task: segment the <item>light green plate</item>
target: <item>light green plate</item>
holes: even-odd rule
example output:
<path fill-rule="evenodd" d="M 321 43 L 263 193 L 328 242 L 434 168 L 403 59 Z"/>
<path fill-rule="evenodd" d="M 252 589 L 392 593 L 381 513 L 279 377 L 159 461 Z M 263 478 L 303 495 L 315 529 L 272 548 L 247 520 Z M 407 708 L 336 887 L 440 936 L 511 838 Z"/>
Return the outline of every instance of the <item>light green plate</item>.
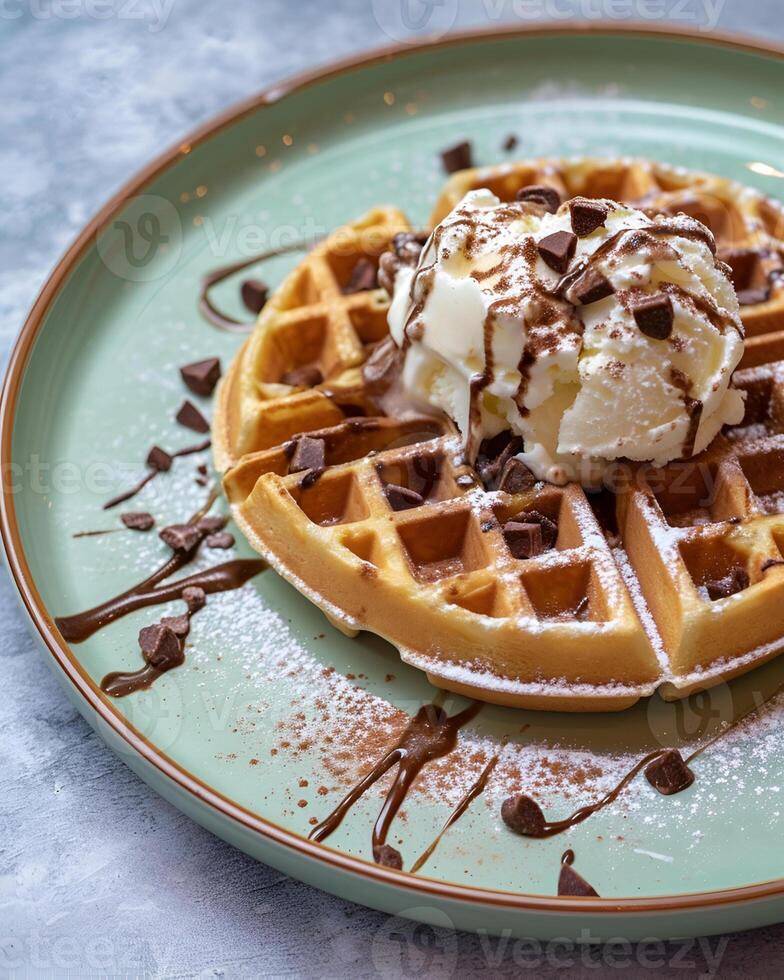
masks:
<path fill-rule="evenodd" d="M 499 820 L 500 802 L 512 788 L 530 789 L 555 818 L 594 798 L 643 753 L 662 744 L 698 745 L 723 722 L 771 693 L 784 675 L 784 663 L 773 663 L 706 698 L 671 707 L 656 699 L 621 715 L 565 716 L 486 708 L 464 733 L 457 764 L 435 764 L 409 798 L 390 838 L 410 865 L 435 834 L 489 752 L 509 738 L 497 775 L 416 876 L 376 867 L 370 859 L 370 827 L 382 801 L 378 787 L 356 806 L 326 847 L 306 842 L 311 820 L 327 815 L 357 771 L 377 758 L 404 712 L 411 714 L 434 694 L 420 673 L 401 665 L 394 649 L 372 638 L 345 639 L 290 587 L 269 571 L 239 592 L 214 597 L 195 620 L 185 665 L 162 678 L 152 690 L 110 703 L 95 686 L 107 671 L 140 664 L 136 635 L 159 611 L 136 612 L 69 650 L 53 626 L 52 617 L 77 611 L 130 586 L 166 554 L 155 534 L 122 533 L 74 540 L 72 534 L 117 523 L 100 504 L 140 474 L 146 449 L 154 442 L 173 449 L 193 440 L 172 419 L 184 393 L 176 368 L 184 362 L 219 353 L 226 365 L 240 341 L 207 325 L 195 311 L 199 280 L 206 271 L 260 249 L 321 233 L 384 201 L 402 206 L 415 223 L 425 221 L 443 179 L 438 154 L 443 147 L 470 137 L 479 163 L 498 162 L 504 136 L 519 134 L 518 155 L 633 154 L 715 172 L 784 195 L 779 166 L 784 138 L 784 66 L 780 55 L 713 40 L 609 32 L 543 32 L 459 37 L 442 44 L 402 50 L 283 85 L 213 123 L 134 180 L 87 229 L 61 263 L 30 315 L 11 362 L 3 405 L 4 542 L 22 599 L 52 663 L 85 717 L 143 779 L 202 824 L 260 859 L 315 885 L 369 905 L 442 924 L 536 936 L 670 936 L 721 931 L 775 922 L 784 912 L 784 851 L 781 847 L 784 755 L 776 708 L 767 709 L 699 759 L 695 786 L 674 798 L 661 797 L 640 779 L 613 805 L 563 837 L 530 842 L 510 834 Z M 135 502 L 165 523 L 184 519 L 206 496 L 194 481 L 196 458 L 190 456 L 149 486 Z M 576 850 L 576 867 L 604 897 L 596 901 L 555 898 L 559 856 L 567 846 Z M 275 284 L 296 259 L 280 258 L 259 273 Z M 239 316 L 236 282 L 221 287 L 217 299 Z"/>

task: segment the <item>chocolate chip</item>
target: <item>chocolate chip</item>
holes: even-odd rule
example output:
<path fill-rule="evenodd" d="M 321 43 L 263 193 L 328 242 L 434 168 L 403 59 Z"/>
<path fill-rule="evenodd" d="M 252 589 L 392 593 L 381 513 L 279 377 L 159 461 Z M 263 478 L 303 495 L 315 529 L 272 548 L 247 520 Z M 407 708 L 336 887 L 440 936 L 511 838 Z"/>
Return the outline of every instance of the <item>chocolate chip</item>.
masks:
<path fill-rule="evenodd" d="M 578 873 L 573 868 L 569 863 L 562 863 L 559 875 L 557 894 L 560 896 L 581 897 L 599 897 L 598 892 Z"/>
<path fill-rule="evenodd" d="M 395 869 L 401 870 L 403 866 L 402 856 L 399 851 L 387 844 L 383 844 L 373 847 L 373 853 L 374 860 L 377 864 Z"/>
<path fill-rule="evenodd" d="M 569 299 L 577 305 L 586 305 L 597 302 L 613 294 L 615 290 L 612 284 L 606 276 L 597 270 L 588 268 L 573 285 L 569 291 Z"/>
<path fill-rule="evenodd" d="M 206 547 L 217 549 L 228 549 L 234 546 L 235 540 L 234 536 L 228 532 L 217 532 L 206 537 L 205 541 Z"/>
<path fill-rule="evenodd" d="M 645 767 L 644 774 L 649 783 L 662 795 L 671 795 L 683 791 L 694 782 L 694 775 L 683 759 L 679 751 L 675 749 L 667 749 Z"/>
<path fill-rule="evenodd" d="M 767 302 L 770 298 L 770 286 L 762 286 L 740 290 L 737 294 L 738 301 L 741 306 L 757 305 Z"/>
<path fill-rule="evenodd" d="M 419 493 L 413 490 L 394 484 L 387 484 L 385 488 L 385 494 L 391 508 L 395 511 L 400 511 L 420 506 L 424 503 L 424 497 Z"/>
<path fill-rule="evenodd" d="M 446 172 L 450 174 L 473 166 L 472 157 L 472 144 L 468 141 L 464 141 L 442 151 L 441 156 L 443 167 Z"/>
<path fill-rule="evenodd" d="M 205 433 L 209 431 L 210 427 L 209 423 L 197 407 L 187 399 L 182 404 L 176 415 L 176 421 L 180 424 L 193 430 L 200 433 Z"/>
<path fill-rule="evenodd" d="M 526 795 L 520 794 L 508 798 L 502 803 L 501 815 L 504 822 L 510 830 L 519 835 L 538 838 L 544 836 L 546 822 L 543 812 L 537 803 Z"/>
<path fill-rule="evenodd" d="M 218 358 L 211 358 L 188 364 L 180 368 L 181 377 L 188 388 L 196 394 L 206 396 L 211 395 L 221 375 L 221 366 Z"/>
<path fill-rule="evenodd" d="M 674 320 L 674 311 L 670 297 L 665 294 L 660 293 L 633 301 L 631 308 L 636 323 L 641 332 L 652 339 L 663 340 L 668 338 L 672 331 Z"/>
<path fill-rule="evenodd" d="M 188 552 L 202 539 L 202 533 L 196 525 L 190 524 L 178 524 L 165 527 L 159 532 L 159 536 L 174 552 Z"/>
<path fill-rule="evenodd" d="M 604 225 L 608 214 L 608 207 L 600 202 L 584 198 L 576 198 L 569 203 L 572 229 L 579 238 L 586 237 L 598 228 Z"/>
<path fill-rule="evenodd" d="M 184 658 L 178 637 L 170 627 L 158 623 L 140 629 L 138 640 L 141 651 L 147 663 L 159 670 L 166 670 L 183 662 Z"/>
<path fill-rule="evenodd" d="M 577 241 L 577 236 L 570 232 L 564 231 L 558 231 L 543 238 L 537 245 L 539 253 L 545 264 L 558 273 L 565 273 L 575 252 Z"/>
<path fill-rule="evenodd" d="M 149 452 L 146 461 L 147 465 L 154 470 L 161 472 L 167 471 L 172 467 L 173 458 L 168 452 L 157 446 L 153 446 Z"/>
<path fill-rule="evenodd" d="M 516 195 L 516 200 L 538 204 L 550 213 L 555 213 L 561 205 L 561 197 L 558 191 L 553 187 L 546 185 L 529 185 L 520 189 Z"/>
<path fill-rule="evenodd" d="M 516 134 L 509 134 L 505 139 L 502 144 L 502 149 L 507 152 L 514 150 L 518 146 L 519 140 Z"/>
<path fill-rule="evenodd" d="M 747 588 L 750 583 L 749 576 L 745 569 L 740 566 L 735 566 L 724 578 L 704 583 L 710 599 L 714 601 L 729 597 Z"/>
<path fill-rule="evenodd" d="M 192 614 L 198 611 L 204 607 L 206 603 L 206 593 L 201 587 L 195 586 L 189 586 L 184 589 L 181 597 L 186 604 L 189 612 Z"/>
<path fill-rule="evenodd" d="M 541 525 L 536 523 L 524 523 L 516 521 L 508 521 L 503 528 L 503 536 L 513 557 L 517 559 L 528 559 L 537 556 L 543 552 L 544 548 Z"/>
<path fill-rule="evenodd" d="M 248 279 L 243 282 L 241 286 L 241 297 L 244 304 L 250 312 L 257 314 L 262 310 L 267 301 L 269 293 L 269 287 L 264 281 L 256 279 Z"/>
<path fill-rule="evenodd" d="M 129 529 L 140 531 L 148 531 L 154 526 L 155 522 L 153 516 L 147 512 L 127 512 L 120 515 L 122 523 Z"/>
<path fill-rule="evenodd" d="M 378 284 L 376 266 L 368 259 L 363 257 L 358 260 L 353 268 L 349 281 L 342 291 L 344 295 L 348 295 L 377 288 Z"/>
<path fill-rule="evenodd" d="M 177 637 L 184 639 L 188 635 L 190 628 L 190 618 L 186 613 L 178 616 L 164 617 L 160 621 L 162 625 L 171 629 Z"/>
<path fill-rule="evenodd" d="M 506 462 L 498 484 L 498 490 L 513 494 L 517 494 L 533 487 L 536 482 L 536 478 L 529 468 L 520 459 L 512 458 Z"/>
<path fill-rule="evenodd" d="M 311 365 L 305 365 L 287 372 L 281 377 L 280 382 L 289 385 L 296 387 L 315 387 L 323 382 L 323 375 L 318 367 Z"/>
<path fill-rule="evenodd" d="M 304 436 L 297 439 L 295 448 L 289 464 L 289 473 L 301 472 L 307 470 L 322 470 L 325 464 L 325 440 Z"/>
<path fill-rule="evenodd" d="M 535 556 L 554 547 L 557 539 L 558 529 L 556 523 L 535 510 L 531 510 L 519 513 L 514 519 L 507 521 L 503 528 L 503 533 L 513 557 L 525 559 Z M 534 526 L 538 527 L 541 538 L 531 529 Z"/>
<path fill-rule="evenodd" d="M 224 515 L 217 514 L 215 515 L 207 515 L 199 519 L 196 525 L 199 530 L 206 534 L 216 533 L 223 530 L 226 526 L 228 522 L 228 518 Z"/>

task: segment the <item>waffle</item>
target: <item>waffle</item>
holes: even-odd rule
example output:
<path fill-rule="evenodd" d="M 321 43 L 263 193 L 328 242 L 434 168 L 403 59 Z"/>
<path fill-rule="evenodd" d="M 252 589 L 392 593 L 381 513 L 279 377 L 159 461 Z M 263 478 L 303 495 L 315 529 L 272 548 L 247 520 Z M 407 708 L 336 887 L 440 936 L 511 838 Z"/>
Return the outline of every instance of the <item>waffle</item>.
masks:
<path fill-rule="evenodd" d="M 743 424 L 724 432 L 701 456 L 656 470 L 643 464 L 630 469 L 614 494 L 539 483 L 516 494 L 485 491 L 473 470 L 460 466 L 461 439 L 449 422 L 429 417 L 383 418 L 360 415 L 366 404 L 358 364 L 383 333 L 386 295 L 374 289 L 346 298 L 334 273 L 331 239 L 304 259 L 275 294 L 221 387 L 215 425 L 218 465 L 226 469 L 224 487 L 238 525 L 253 547 L 346 633 L 369 629 L 397 645 L 403 660 L 425 671 L 433 684 L 459 693 L 511 706 L 577 711 L 622 709 L 656 690 L 673 699 L 739 674 L 782 651 L 784 635 L 784 363 L 779 363 L 778 284 L 764 302 L 743 306 L 744 319 L 756 317 L 750 366 L 736 373 L 736 383 L 749 393 Z M 751 191 L 711 178 L 644 163 L 521 164 L 455 175 L 448 182 L 432 219 L 438 221 L 464 191 L 481 183 L 507 199 L 523 184 L 561 181 L 564 193 L 635 198 L 654 209 L 690 200 L 726 200 L 733 238 L 717 234 L 722 248 L 758 249 L 765 262 L 773 262 L 772 224 L 759 217 L 776 209 Z M 290 369 L 273 340 L 283 324 L 309 324 L 315 314 L 328 324 L 322 351 L 346 330 L 346 309 L 361 309 L 375 327 L 363 336 L 355 328 L 349 357 L 335 359 L 323 385 L 294 390 L 273 380 Z M 513 520 L 552 522 L 552 547 L 530 558 L 517 557 L 503 528 Z M 386 235 L 408 227 L 398 212 L 376 211 L 338 234 L 349 241 L 359 228 L 384 227 Z M 320 447 L 324 458 L 308 469 L 295 464 L 311 439 Z M 397 488 L 417 493 L 421 502 L 399 509 Z M 379 255 L 358 247 L 352 261 Z"/>

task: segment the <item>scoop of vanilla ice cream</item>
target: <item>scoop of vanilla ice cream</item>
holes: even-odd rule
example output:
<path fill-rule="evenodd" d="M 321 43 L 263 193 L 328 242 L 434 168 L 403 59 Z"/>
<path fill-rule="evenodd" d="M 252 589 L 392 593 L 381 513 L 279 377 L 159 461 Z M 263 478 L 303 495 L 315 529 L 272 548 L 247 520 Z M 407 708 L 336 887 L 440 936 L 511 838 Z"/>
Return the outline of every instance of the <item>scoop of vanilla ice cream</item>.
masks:
<path fill-rule="evenodd" d="M 454 420 L 465 440 L 467 458 L 474 460 L 482 441 L 508 429 L 524 438 L 522 459 L 538 478 L 560 483 L 572 480 L 597 485 L 611 461 L 622 458 L 661 464 L 702 451 L 725 424 L 739 424 L 743 415 L 743 396 L 729 384 L 744 349 L 738 300 L 707 228 L 687 215 L 652 217 L 610 199 L 589 205 L 604 221 L 592 231 L 574 222 L 582 237 L 574 236 L 572 208 L 585 200 L 562 204 L 555 214 L 529 202 L 502 203 L 487 189 L 469 193 L 435 230 L 422 250 L 418 265 L 397 268 L 389 317 L 390 336 L 405 353 L 402 372 L 403 391 L 421 408 L 439 408 Z"/>

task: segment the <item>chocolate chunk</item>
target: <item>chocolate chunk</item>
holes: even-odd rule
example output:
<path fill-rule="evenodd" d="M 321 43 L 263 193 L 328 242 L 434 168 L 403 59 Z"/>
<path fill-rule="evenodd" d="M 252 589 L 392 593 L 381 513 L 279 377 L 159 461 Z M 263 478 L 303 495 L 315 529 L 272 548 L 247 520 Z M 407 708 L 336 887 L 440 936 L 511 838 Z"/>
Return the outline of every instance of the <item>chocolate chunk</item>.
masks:
<path fill-rule="evenodd" d="M 229 549 L 235 544 L 235 538 L 230 532 L 219 532 L 208 535 L 205 540 L 206 547 L 217 549 Z"/>
<path fill-rule="evenodd" d="M 159 537 L 171 548 L 176 552 L 188 552 L 202 539 L 202 533 L 196 525 L 190 524 L 178 524 L 165 527 L 159 533 Z"/>
<path fill-rule="evenodd" d="M 190 628 L 190 618 L 186 613 L 178 616 L 163 617 L 160 621 L 162 625 L 171 629 L 177 637 L 184 639 L 188 635 Z"/>
<path fill-rule="evenodd" d="M 509 458 L 505 465 L 498 484 L 498 489 L 511 494 L 517 494 L 533 487 L 536 482 L 535 476 L 523 462 L 516 458 Z"/>
<path fill-rule="evenodd" d="M 633 301 L 631 308 L 635 321 L 641 332 L 652 339 L 663 340 L 668 338 L 672 331 L 674 320 L 674 312 L 671 300 L 668 295 L 660 293 Z"/>
<path fill-rule="evenodd" d="M 427 241 L 429 236 L 427 232 L 399 232 L 393 238 L 392 243 L 394 255 L 407 265 L 417 265 L 423 248 Z"/>
<path fill-rule="evenodd" d="M 450 174 L 473 166 L 472 157 L 472 144 L 468 141 L 464 141 L 442 151 L 441 156 L 443 167 L 446 172 Z"/>
<path fill-rule="evenodd" d="M 551 549 L 556 543 L 558 531 L 557 524 L 534 509 L 517 514 L 514 519 L 507 521 L 503 528 L 504 537 L 514 557 L 519 558 L 529 558 Z M 531 529 L 533 525 L 539 528 L 541 539 Z"/>
<path fill-rule="evenodd" d="M 209 423 L 199 410 L 193 403 L 186 399 L 182 404 L 176 415 L 176 421 L 180 424 L 193 430 L 200 433 L 205 433 L 209 431 L 210 427 Z"/>
<path fill-rule="evenodd" d="M 186 603 L 189 613 L 193 614 L 203 608 L 206 603 L 206 593 L 201 587 L 195 586 L 189 586 L 182 591 L 182 599 Z"/>
<path fill-rule="evenodd" d="M 539 253 L 545 264 L 558 273 L 565 273 L 575 252 L 577 241 L 577 236 L 570 232 L 564 231 L 558 231 L 543 238 L 537 245 Z"/>
<path fill-rule="evenodd" d="M 597 302 L 613 294 L 615 290 L 612 284 L 606 276 L 597 270 L 589 268 L 573 285 L 569 291 L 569 297 L 575 304 L 586 305 Z"/>
<path fill-rule="evenodd" d="M 322 470 L 325 464 L 325 443 L 323 439 L 318 439 L 307 436 L 301 436 L 296 442 L 295 448 L 289 464 L 289 474 L 308 470 Z"/>
<path fill-rule="evenodd" d="M 519 559 L 527 559 L 538 556 L 545 550 L 543 542 L 542 529 L 541 525 L 536 523 L 524 523 L 516 521 L 508 521 L 503 528 L 503 535 L 508 547 L 514 558 Z"/>
<path fill-rule="evenodd" d="M 569 203 L 572 230 L 579 238 L 586 237 L 598 228 L 604 225 L 608 214 L 607 206 L 597 201 L 585 198 L 576 198 Z"/>
<path fill-rule="evenodd" d="M 526 795 L 520 794 L 508 798 L 502 803 L 501 815 L 504 822 L 510 830 L 519 835 L 538 838 L 544 836 L 546 822 L 543 812 L 537 803 Z"/>
<path fill-rule="evenodd" d="M 662 795 L 672 795 L 684 790 L 694 782 L 694 774 L 689 768 L 677 749 L 667 749 L 645 767 L 644 774 L 649 783 Z"/>
<path fill-rule="evenodd" d="M 155 522 L 153 516 L 147 512 L 127 512 L 120 515 L 122 523 L 129 529 L 141 531 L 148 531 L 154 526 Z"/>
<path fill-rule="evenodd" d="M 399 851 L 387 844 L 374 846 L 373 851 L 374 861 L 378 864 L 395 869 L 401 870 L 403 866 L 402 856 Z"/>
<path fill-rule="evenodd" d="M 513 134 L 509 134 L 504 140 L 502 145 L 502 149 L 507 152 L 511 151 L 517 147 L 519 142 L 517 135 Z"/>
<path fill-rule="evenodd" d="M 207 534 L 217 533 L 225 528 L 228 522 L 228 518 L 224 515 L 217 514 L 215 515 L 207 515 L 199 519 L 196 525 L 199 530 Z"/>
<path fill-rule="evenodd" d="M 578 873 L 573 868 L 569 863 L 562 863 L 559 875 L 557 894 L 560 896 L 581 897 L 599 897 L 598 892 Z"/>
<path fill-rule="evenodd" d="M 413 490 L 394 484 L 387 484 L 385 488 L 385 493 L 390 506 L 395 511 L 400 511 L 420 506 L 424 503 L 424 497 L 419 493 Z"/>
<path fill-rule="evenodd" d="M 184 658 L 178 637 L 170 627 L 157 623 L 141 629 L 138 636 L 138 641 L 143 655 L 148 664 L 162 671 L 167 670 L 182 663 Z"/>
<path fill-rule="evenodd" d="M 323 375 L 319 368 L 313 365 L 305 365 L 287 372 L 280 379 L 281 383 L 297 387 L 315 387 L 323 382 Z"/>
<path fill-rule="evenodd" d="M 188 364 L 180 368 L 181 377 L 188 388 L 196 394 L 204 396 L 211 395 L 221 375 L 221 366 L 218 358 L 211 358 Z"/>
<path fill-rule="evenodd" d="M 750 583 L 749 576 L 745 569 L 740 566 L 736 566 L 724 578 L 704 583 L 710 599 L 714 601 L 729 597 L 747 588 Z"/>
<path fill-rule="evenodd" d="M 559 193 L 555 188 L 545 185 L 529 185 L 520 189 L 516 195 L 516 200 L 538 204 L 550 213 L 555 213 L 561 205 L 561 197 Z"/>
<path fill-rule="evenodd" d="M 263 308 L 267 301 L 269 292 L 269 288 L 266 283 L 261 280 L 255 279 L 248 279 L 243 282 L 241 286 L 241 295 L 243 302 L 248 310 L 257 315 Z"/>
<path fill-rule="evenodd" d="M 770 286 L 762 286 L 741 290 L 736 294 L 740 305 L 743 306 L 757 305 L 767 302 L 770 298 Z"/>
<path fill-rule="evenodd" d="M 374 289 L 378 286 L 376 267 L 368 258 L 361 257 L 354 266 L 349 281 L 342 291 L 344 295 L 348 295 L 363 291 Z"/>
<path fill-rule="evenodd" d="M 173 458 L 168 452 L 157 446 L 153 446 L 150 450 L 147 457 L 146 462 L 151 469 L 161 472 L 167 471 L 172 467 Z"/>
<path fill-rule="evenodd" d="M 504 472 L 507 462 L 514 456 L 523 451 L 524 445 L 522 438 L 518 436 L 513 436 L 507 431 L 489 440 L 484 440 L 480 446 L 477 458 L 477 471 L 487 489 L 497 489 L 496 482 L 500 475 Z"/>

